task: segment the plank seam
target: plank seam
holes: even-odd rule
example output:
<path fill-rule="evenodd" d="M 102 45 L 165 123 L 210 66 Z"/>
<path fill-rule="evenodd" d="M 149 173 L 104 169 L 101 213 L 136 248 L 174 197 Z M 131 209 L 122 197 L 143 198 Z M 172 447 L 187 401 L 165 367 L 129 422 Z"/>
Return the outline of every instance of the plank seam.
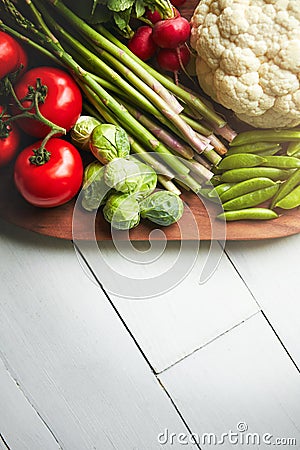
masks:
<path fill-rule="evenodd" d="M 80 255 L 96 282 L 99 287 L 100 287 L 111 306 L 117 315 L 119 319 L 134 342 L 146 362 L 149 366 L 152 372 L 155 374 L 155 372 L 154 368 L 148 359 L 146 355 L 142 349 L 134 335 L 128 326 L 123 318 L 112 300 L 109 295 L 106 291 L 103 285 L 96 275 L 94 271 L 89 263 L 81 251 L 76 245 L 73 241 L 73 246 L 77 248 L 76 249 Z"/>
<path fill-rule="evenodd" d="M 7 450 L 11 450 L 11 449 L 8 445 L 2 434 L 0 432 L 0 442 L 1 440 Z"/>
<path fill-rule="evenodd" d="M 233 267 L 235 271 L 243 283 L 253 299 L 261 311 L 261 306 L 256 298 L 245 280 L 239 271 L 237 267 L 226 250 L 227 249 L 224 249 L 224 253 L 229 261 Z"/>
<path fill-rule="evenodd" d="M 25 399 L 28 403 L 33 409 L 36 413 L 38 417 L 49 432 L 55 441 L 58 446 L 58 450 L 63 450 L 63 449 L 60 444 L 58 439 L 55 434 L 39 412 L 30 400 L 22 388 L 21 384 L 18 381 L 13 375 L 11 370 L 10 369 L 7 361 L 3 354 L 2 354 L 0 350 L 0 357 L 2 361 L 6 371 L 7 371 L 8 375 L 14 383 Z M 2 435 L 0 433 L 0 437 L 3 439 Z"/>
<path fill-rule="evenodd" d="M 195 439 L 193 433 L 176 404 L 161 380 L 160 380 L 157 375 L 156 377 L 159 383 L 166 395 L 169 399 L 174 408 L 184 424 L 189 432 L 192 439 L 197 449 L 201 450 L 201 448 Z"/>
<path fill-rule="evenodd" d="M 225 249 L 224 252 L 229 261 L 232 265 L 240 278 L 257 304 L 263 316 L 272 330 L 286 353 L 299 373 L 300 373 L 300 368 L 297 364 L 295 360 L 293 358 L 285 345 L 274 327 L 259 303 L 256 299 L 250 288 L 245 280 L 239 271 L 237 267 Z"/>
<path fill-rule="evenodd" d="M 221 338 L 225 335 L 241 325 L 253 317 L 261 313 L 261 309 L 260 311 L 257 311 L 246 318 L 242 321 L 234 325 L 230 328 L 212 339 L 207 342 L 201 346 L 197 348 L 188 354 L 184 356 L 169 366 L 159 372 L 157 372 L 157 376 L 165 372 L 171 368 L 172 368 L 186 359 L 193 355 L 197 352 L 201 350 L 215 341 Z"/>
<path fill-rule="evenodd" d="M 298 372 L 300 373 L 300 368 L 297 364 L 295 360 L 293 358 L 285 345 L 274 327 L 264 311 L 262 309 L 262 314 L 264 318 L 274 333 L 276 337 L 292 362 Z"/>

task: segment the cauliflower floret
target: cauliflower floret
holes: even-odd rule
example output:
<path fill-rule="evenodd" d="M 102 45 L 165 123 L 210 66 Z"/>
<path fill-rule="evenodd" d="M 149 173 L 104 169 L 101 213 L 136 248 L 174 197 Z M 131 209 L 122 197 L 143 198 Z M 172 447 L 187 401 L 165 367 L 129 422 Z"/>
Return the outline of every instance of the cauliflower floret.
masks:
<path fill-rule="evenodd" d="M 191 44 L 197 53 L 196 69 L 200 85 L 205 92 L 222 105 L 233 110 L 240 119 L 255 127 L 271 128 L 296 126 L 300 124 L 300 15 L 299 0 L 201 0 L 192 17 Z"/>

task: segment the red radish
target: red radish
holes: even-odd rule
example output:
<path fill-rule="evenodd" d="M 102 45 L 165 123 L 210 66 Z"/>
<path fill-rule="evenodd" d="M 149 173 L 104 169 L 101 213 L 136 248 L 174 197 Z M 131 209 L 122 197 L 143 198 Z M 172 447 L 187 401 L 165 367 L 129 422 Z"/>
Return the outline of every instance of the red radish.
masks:
<path fill-rule="evenodd" d="M 164 48 L 159 50 L 157 56 L 157 61 L 161 68 L 165 70 L 173 72 L 177 72 L 188 64 L 190 57 L 190 51 L 186 45 L 184 45 L 175 49 L 170 49 Z"/>
<path fill-rule="evenodd" d="M 157 47 L 152 38 L 152 31 L 153 33 L 152 27 L 148 26 L 142 26 L 137 29 L 135 33 L 128 43 L 128 48 L 137 56 L 142 60 L 145 61 L 151 58 L 154 54 L 157 48 Z"/>
<path fill-rule="evenodd" d="M 162 20 L 156 23 L 153 28 L 153 40 L 159 47 L 164 48 L 176 48 L 182 44 L 187 41 L 190 35 L 190 26 L 189 21 L 180 16 L 170 19 Z"/>
<path fill-rule="evenodd" d="M 175 7 L 171 8 L 173 9 L 174 17 L 172 18 L 176 18 L 181 16 L 180 11 L 179 13 L 179 9 L 178 11 Z"/>
<path fill-rule="evenodd" d="M 152 22 L 152 24 L 154 24 L 161 20 L 164 20 L 161 15 L 156 9 L 153 13 L 151 10 L 147 10 L 146 15 L 145 13 L 146 18 Z M 173 9 L 174 16 L 173 18 L 180 16 L 180 13 L 175 7 L 171 8 Z"/>
<path fill-rule="evenodd" d="M 161 20 L 162 20 L 162 18 L 161 14 L 157 11 L 156 10 L 152 12 L 151 10 L 148 10 L 145 15 L 147 16 L 145 17 L 153 23 L 151 24 L 154 24 Z"/>
<path fill-rule="evenodd" d="M 179 7 L 183 5 L 186 1 L 187 0 L 171 0 L 172 5 L 176 7 Z"/>

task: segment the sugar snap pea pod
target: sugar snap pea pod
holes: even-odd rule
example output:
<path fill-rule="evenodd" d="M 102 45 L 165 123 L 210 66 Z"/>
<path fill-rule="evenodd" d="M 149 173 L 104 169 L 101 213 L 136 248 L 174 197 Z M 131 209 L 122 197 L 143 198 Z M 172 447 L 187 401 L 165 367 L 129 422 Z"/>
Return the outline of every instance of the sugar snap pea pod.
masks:
<path fill-rule="evenodd" d="M 268 129 L 266 130 L 256 130 L 241 132 L 231 141 L 230 146 L 244 145 L 252 143 L 264 141 L 265 142 L 275 142 L 275 143 L 300 141 L 300 129 Z"/>
<path fill-rule="evenodd" d="M 214 197 L 219 196 L 219 197 L 229 189 L 235 185 L 234 183 L 223 183 L 217 186 L 209 193 L 208 194 L 209 197 Z"/>
<path fill-rule="evenodd" d="M 220 192 L 223 192 L 234 184 L 230 183 L 224 183 L 222 184 L 212 188 L 208 188 L 202 187 L 202 188 L 199 192 L 202 196 L 215 203 L 220 203 Z"/>
<path fill-rule="evenodd" d="M 241 154 L 236 154 L 224 157 L 222 161 L 218 164 L 217 168 L 220 170 L 226 170 L 245 167 L 253 167 L 257 166 L 262 165 L 264 164 L 266 160 L 262 157 L 255 154 L 245 153 L 239 153 Z"/>
<path fill-rule="evenodd" d="M 298 151 L 297 152 L 293 154 L 293 157 L 300 159 L 300 150 Z"/>
<path fill-rule="evenodd" d="M 221 204 L 219 196 L 216 191 L 215 188 L 202 188 L 198 193 L 203 197 L 210 201 L 214 203 Z"/>
<path fill-rule="evenodd" d="M 232 211 L 226 211 L 218 215 L 217 218 L 223 220 L 229 221 L 246 220 L 268 220 L 277 218 L 278 214 L 274 211 L 270 209 L 266 208 L 248 208 L 240 210 Z"/>
<path fill-rule="evenodd" d="M 201 188 L 201 189 L 198 193 L 202 196 L 212 201 L 215 201 L 217 197 L 216 193 L 215 192 L 214 188 Z M 213 195 L 210 195 L 211 194 Z"/>
<path fill-rule="evenodd" d="M 214 191 L 214 188 L 206 187 L 202 187 L 199 192 L 202 195 L 206 197 L 207 195 L 208 197 L 208 194 Z"/>
<path fill-rule="evenodd" d="M 273 147 L 259 152 L 258 155 L 263 157 L 268 156 L 272 156 L 279 152 L 282 148 L 282 146 L 280 145 Z"/>
<path fill-rule="evenodd" d="M 202 188 L 198 193 L 203 197 L 210 201 L 214 203 L 220 204 L 221 203 L 219 197 L 214 188 Z"/>
<path fill-rule="evenodd" d="M 287 151 L 287 155 L 290 156 L 295 156 L 296 153 L 300 153 L 300 140 L 299 142 L 295 141 L 296 142 L 291 142 L 288 144 Z"/>
<path fill-rule="evenodd" d="M 235 184 L 233 183 L 223 183 L 216 186 L 210 187 L 204 187 L 208 185 L 204 185 L 199 192 L 202 196 L 212 201 L 212 202 L 219 203 L 220 201 L 219 197 L 222 191 L 223 192 L 224 192 L 232 186 Z"/>
<path fill-rule="evenodd" d="M 284 209 L 292 209 L 297 207 L 300 206 L 300 185 L 299 185 L 295 188 L 287 195 L 282 199 L 276 203 L 276 207 L 278 207 Z"/>
<path fill-rule="evenodd" d="M 300 169 L 297 169 L 280 187 L 272 202 L 271 207 L 272 208 L 277 206 L 278 202 L 288 195 L 289 193 L 293 191 L 296 186 L 300 184 Z"/>
<path fill-rule="evenodd" d="M 300 160 L 294 157 L 290 156 L 286 156 L 280 155 L 282 156 L 265 156 L 265 162 L 262 163 L 262 166 L 278 168 L 285 169 L 295 168 L 299 168 L 300 166 Z"/>
<path fill-rule="evenodd" d="M 276 185 L 274 181 L 268 178 L 260 177 L 255 177 L 232 185 L 232 187 L 220 194 L 220 198 L 223 203 L 227 201 L 240 196 L 254 191 Z"/>
<path fill-rule="evenodd" d="M 217 167 L 213 167 L 212 170 L 212 171 L 214 174 L 215 175 L 221 175 L 223 171 L 224 170 L 222 170 Z"/>
<path fill-rule="evenodd" d="M 223 204 L 223 210 L 237 210 L 252 207 L 259 205 L 265 201 L 271 199 L 275 195 L 279 188 L 279 184 L 275 184 L 275 185 L 248 193 L 232 199 L 224 203 Z"/>
<path fill-rule="evenodd" d="M 229 148 L 226 154 L 227 156 L 238 153 L 259 153 L 259 154 L 264 151 L 271 149 L 276 149 L 280 150 L 280 144 L 276 144 L 268 142 L 257 142 L 255 143 L 235 146 Z"/>
<path fill-rule="evenodd" d="M 246 168 L 232 169 L 224 172 L 220 177 L 220 182 L 238 182 L 246 180 L 251 178 L 258 177 L 264 177 L 269 178 L 275 181 L 280 180 L 285 180 L 293 173 L 294 169 L 290 169 L 290 170 L 274 168 L 266 167 L 253 167 L 251 168 Z"/>
<path fill-rule="evenodd" d="M 218 175 L 213 176 L 209 181 L 209 184 L 213 184 L 211 185 L 216 186 L 220 184 L 221 182 L 220 180 L 220 176 Z"/>

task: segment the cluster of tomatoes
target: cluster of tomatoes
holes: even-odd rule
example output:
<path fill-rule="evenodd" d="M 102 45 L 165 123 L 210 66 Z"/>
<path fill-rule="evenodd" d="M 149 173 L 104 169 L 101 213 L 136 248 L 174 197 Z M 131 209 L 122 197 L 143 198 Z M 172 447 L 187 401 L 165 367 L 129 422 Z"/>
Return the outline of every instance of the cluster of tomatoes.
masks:
<path fill-rule="evenodd" d="M 174 6 L 174 17 L 169 19 L 162 20 L 160 13 L 157 11 L 152 12 L 149 9 L 146 13 L 146 18 L 150 21 L 152 25 L 145 25 L 138 27 L 133 36 L 128 43 L 128 48 L 137 56 L 145 62 L 155 56 L 157 62 L 161 69 L 175 73 L 186 67 L 190 59 L 190 50 L 187 44 L 190 36 L 190 25 L 188 21 L 180 15 L 179 11 L 175 7 L 183 4 L 186 0 L 173 0 L 172 3 Z"/>
<path fill-rule="evenodd" d="M 75 196 L 81 187 L 83 175 L 83 166 L 82 159 L 77 149 L 71 143 L 60 137 L 73 127 L 81 113 L 82 107 L 82 96 L 79 88 L 71 76 L 60 68 L 44 66 L 27 69 L 28 62 L 26 53 L 19 42 L 4 32 L 0 32 L 0 77 L 2 86 L 10 86 L 11 93 L 6 95 L 2 100 L 0 107 L 0 168 L 9 164 L 13 165 L 15 184 L 22 196 L 31 204 L 41 207 L 53 207 L 65 203 Z M 30 140 L 30 144 L 22 150 L 22 142 Z"/>

